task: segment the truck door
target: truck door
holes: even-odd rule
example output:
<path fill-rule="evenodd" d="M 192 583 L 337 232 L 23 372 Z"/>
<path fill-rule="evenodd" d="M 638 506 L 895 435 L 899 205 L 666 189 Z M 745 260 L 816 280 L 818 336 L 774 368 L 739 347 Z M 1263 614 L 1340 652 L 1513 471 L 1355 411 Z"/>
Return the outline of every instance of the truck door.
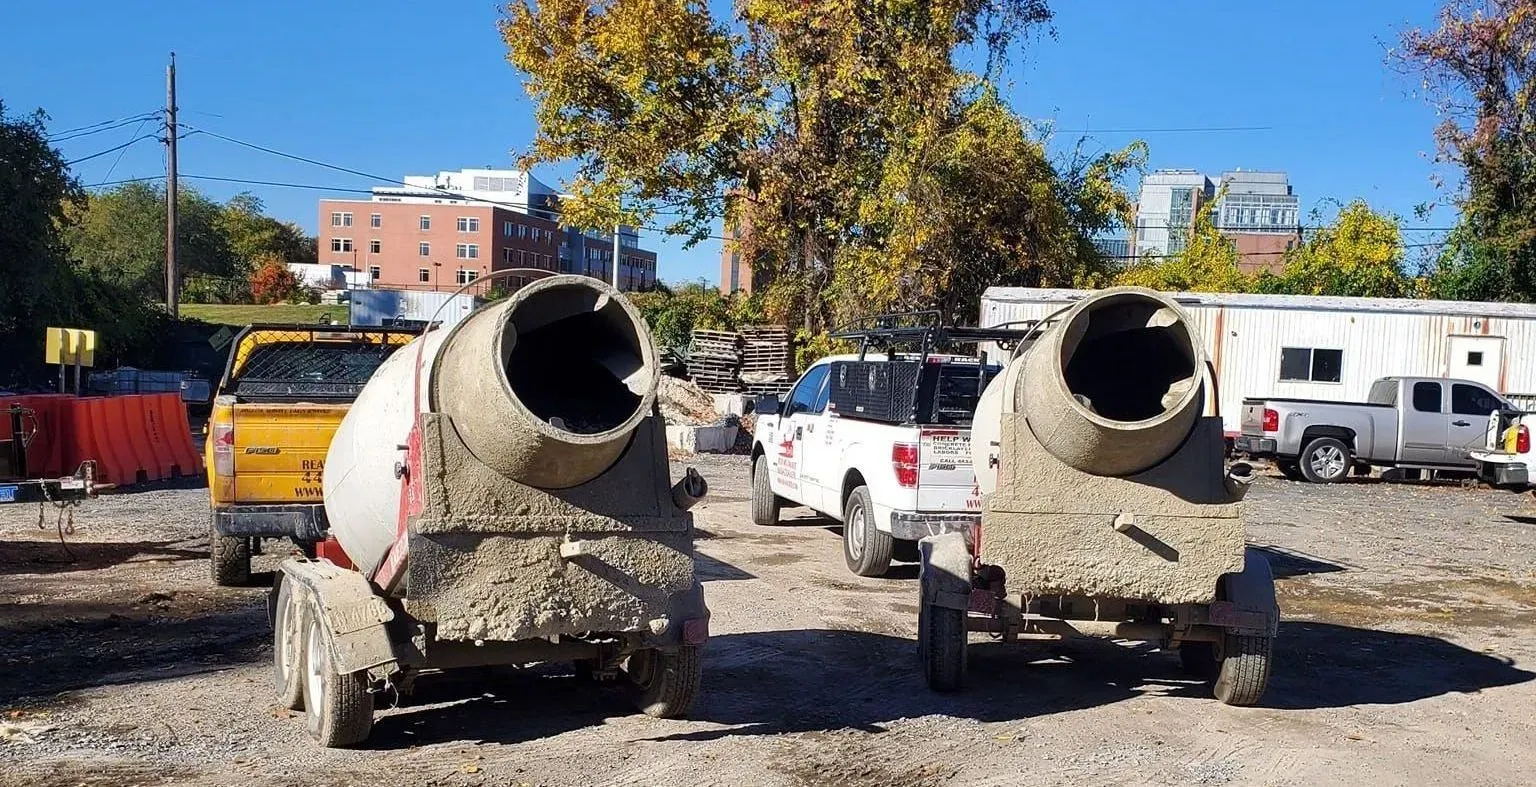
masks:
<path fill-rule="evenodd" d="M 1486 387 L 1464 383 L 1451 383 L 1451 412 L 1447 432 L 1447 462 L 1471 465 L 1467 451 L 1485 448 L 1490 414 L 1501 408 L 1501 399 Z"/>
<path fill-rule="evenodd" d="M 1449 336 L 1448 341 L 1448 377 L 1472 380 L 1494 390 L 1500 390 L 1503 365 L 1504 337 L 1492 336 Z"/>
<path fill-rule="evenodd" d="M 1446 463 L 1447 416 L 1445 412 L 1446 399 L 1441 381 L 1418 381 L 1411 383 L 1411 391 L 1406 392 L 1405 405 L 1401 411 L 1399 426 L 1400 431 L 1399 440 L 1401 446 L 1399 461 L 1406 464 L 1442 464 Z"/>
<path fill-rule="evenodd" d="M 825 398 L 823 394 L 828 378 L 829 365 L 823 364 L 810 369 L 796 385 L 785 404 L 775 436 L 776 445 L 768 449 L 775 455 L 772 477 L 772 485 L 776 493 L 803 505 L 818 508 L 822 500 L 815 470 L 811 470 L 808 479 L 806 467 L 813 438 L 820 439 L 813 424 L 808 435 L 806 427 L 816 420 L 815 406 L 820 399 L 825 410 Z"/>

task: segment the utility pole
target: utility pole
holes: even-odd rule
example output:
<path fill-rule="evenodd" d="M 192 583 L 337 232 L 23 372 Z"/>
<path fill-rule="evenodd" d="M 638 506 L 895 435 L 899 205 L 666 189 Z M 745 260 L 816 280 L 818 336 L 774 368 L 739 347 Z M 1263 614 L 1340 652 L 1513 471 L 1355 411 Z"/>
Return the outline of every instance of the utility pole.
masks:
<path fill-rule="evenodd" d="M 166 199 L 167 203 L 166 254 L 166 301 L 167 311 L 173 319 L 179 317 L 179 303 L 177 257 L 177 237 L 178 221 L 177 114 L 174 51 L 167 69 L 166 145 L 167 149 Z"/>
<path fill-rule="evenodd" d="M 621 289 L 620 282 L 621 238 L 620 231 L 623 225 L 616 225 L 613 240 L 613 258 L 612 285 L 616 290 Z"/>

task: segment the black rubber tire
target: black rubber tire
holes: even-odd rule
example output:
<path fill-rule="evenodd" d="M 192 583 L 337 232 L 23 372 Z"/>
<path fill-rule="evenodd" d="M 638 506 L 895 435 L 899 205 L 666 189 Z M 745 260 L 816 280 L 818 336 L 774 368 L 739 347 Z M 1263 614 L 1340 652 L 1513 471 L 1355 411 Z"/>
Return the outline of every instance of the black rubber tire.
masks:
<path fill-rule="evenodd" d="M 321 746 L 331 748 L 350 746 L 365 741 L 371 732 L 374 708 L 366 671 L 337 675 L 331 661 L 329 635 L 320 621 L 318 609 L 311 603 L 306 616 L 303 699 L 306 710 L 306 728 L 312 738 Z M 315 697 L 311 688 L 311 673 L 318 669 L 321 697 Z"/>
<path fill-rule="evenodd" d="M 277 598 L 273 610 L 273 681 L 279 707 L 289 710 L 298 711 L 304 708 L 303 694 L 304 646 L 305 631 L 303 625 L 306 602 L 303 592 L 295 590 L 295 583 L 279 572 Z"/>
<path fill-rule="evenodd" d="M 1277 461 L 1276 467 L 1283 477 L 1289 480 L 1300 482 L 1306 480 L 1301 471 L 1298 463 L 1294 461 Z"/>
<path fill-rule="evenodd" d="M 210 573 L 212 581 L 218 586 L 233 587 L 248 585 L 251 577 L 251 564 L 250 541 L 245 537 L 222 536 L 216 530 L 210 516 L 209 530 L 210 552 Z"/>
<path fill-rule="evenodd" d="M 692 707 L 698 695 L 702 672 L 700 648 L 696 646 L 682 646 L 673 651 L 643 649 L 631 654 L 624 667 L 629 696 L 636 708 L 649 716 L 671 719 L 684 717 Z"/>
<path fill-rule="evenodd" d="M 919 656 L 926 684 L 930 690 L 941 692 L 956 692 L 963 688 L 967 669 L 967 651 L 968 637 L 965 611 L 935 606 L 927 601 L 930 594 L 920 589 L 920 597 L 918 626 Z"/>
<path fill-rule="evenodd" d="M 1246 636 L 1229 634 L 1225 637 L 1224 650 L 1213 688 L 1214 696 L 1225 704 L 1237 706 L 1251 706 L 1257 704 L 1263 696 L 1269 679 L 1273 640 L 1268 636 Z"/>
<path fill-rule="evenodd" d="M 772 491 L 769 476 L 768 461 L 766 456 L 759 456 L 752 463 L 752 483 L 750 507 L 750 517 L 753 524 L 765 526 L 779 524 L 782 500 Z"/>
<path fill-rule="evenodd" d="M 1331 437 L 1320 437 L 1312 440 L 1304 447 L 1299 458 L 1299 468 L 1306 481 L 1313 483 L 1336 483 L 1347 478 L 1354 462 L 1351 450 L 1341 440 Z M 1329 450 L 1336 450 L 1342 454 L 1342 460 L 1334 474 L 1323 474 L 1313 468 L 1313 461 L 1317 454 Z"/>
<path fill-rule="evenodd" d="M 843 540 L 845 561 L 851 572 L 864 577 L 882 577 L 888 572 L 891 561 L 894 540 L 890 534 L 879 531 L 875 524 L 874 512 L 868 486 L 859 486 L 852 491 L 845 504 L 843 522 Z"/>
<path fill-rule="evenodd" d="M 902 539 L 893 539 L 892 560 L 908 563 L 916 563 L 920 561 L 920 553 L 917 541 Z"/>

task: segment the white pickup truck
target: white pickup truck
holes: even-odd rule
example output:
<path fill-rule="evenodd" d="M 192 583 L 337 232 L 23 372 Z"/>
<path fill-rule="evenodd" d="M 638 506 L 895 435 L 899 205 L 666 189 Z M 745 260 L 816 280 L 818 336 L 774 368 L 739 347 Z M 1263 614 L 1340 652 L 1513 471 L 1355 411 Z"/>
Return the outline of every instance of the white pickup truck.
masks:
<path fill-rule="evenodd" d="M 982 387 L 1002 368 L 972 358 L 925 354 L 916 358 L 873 354 L 830 356 L 808 368 L 782 403 L 774 396 L 759 400 L 752 456 L 751 518 L 758 525 L 777 524 L 783 505 L 803 505 L 843 523 L 844 555 L 849 569 L 860 576 L 885 575 L 893 558 L 916 560 L 916 541 L 926 536 L 967 530 L 979 524 L 981 505 L 971 462 L 970 423 Z M 927 400 L 910 418 L 870 412 L 846 393 L 859 388 L 874 391 L 877 386 L 907 390 L 906 400 Z M 892 378 L 875 379 L 899 366 Z"/>

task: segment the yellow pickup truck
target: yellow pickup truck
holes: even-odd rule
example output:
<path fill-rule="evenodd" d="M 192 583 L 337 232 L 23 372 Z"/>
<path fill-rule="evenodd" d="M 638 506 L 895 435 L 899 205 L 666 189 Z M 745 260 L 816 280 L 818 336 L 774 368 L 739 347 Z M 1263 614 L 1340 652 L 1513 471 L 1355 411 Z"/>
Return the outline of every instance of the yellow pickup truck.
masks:
<path fill-rule="evenodd" d="M 210 416 L 205 459 L 211 499 L 210 558 L 212 581 L 227 586 L 249 583 L 252 554 L 260 551 L 262 539 L 290 539 L 309 555 L 327 531 L 321 483 L 325 459 L 333 433 L 370 376 L 390 354 L 419 334 L 420 330 L 322 325 L 251 325 L 235 336 Z"/>

